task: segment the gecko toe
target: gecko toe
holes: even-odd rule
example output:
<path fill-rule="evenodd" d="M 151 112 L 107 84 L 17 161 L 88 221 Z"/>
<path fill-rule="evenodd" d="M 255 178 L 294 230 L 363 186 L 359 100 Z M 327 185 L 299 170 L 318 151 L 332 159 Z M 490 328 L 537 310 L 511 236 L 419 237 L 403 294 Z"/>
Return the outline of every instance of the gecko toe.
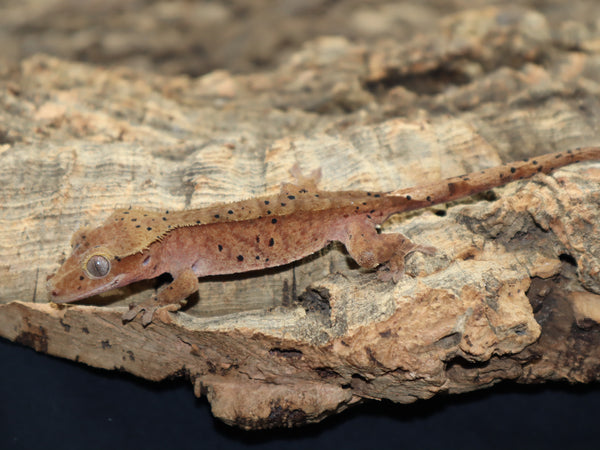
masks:
<path fill-rule="evenodd" d="M 152 322 L 154 314 L 157 308 L 158 307 L 150 307 L 152 308 L 147 308 L 143 314 L 141 320 L 143 326 L 145 327 L 149 325 Z"/>
<path fill-rule="evenodd" d="M 125 313 L 122 316 L 122 321 L 124 322 L 128 322 L 133 320 L 138 315 L 141 310 L 138 306 L 131 306 L 129 310 Z"/>
<path fill-rule="evenodd" d="M 157 307 L 157 306 L 142 303 L 137 305 L 130 305 L 130 309 L 122 315 L 122 322 L 129 322 L 133 320 L 142 312 L 141 321 L 143 326 L 145 327 L 152 322 L 152 318 Z"/>

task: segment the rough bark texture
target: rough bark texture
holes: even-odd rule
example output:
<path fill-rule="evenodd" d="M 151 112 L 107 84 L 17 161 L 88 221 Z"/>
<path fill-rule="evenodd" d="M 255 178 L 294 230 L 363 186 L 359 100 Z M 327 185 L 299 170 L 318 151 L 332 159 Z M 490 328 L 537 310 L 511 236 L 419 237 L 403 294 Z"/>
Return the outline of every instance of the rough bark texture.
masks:
<path fill-rule="evenodd" d="M 551 4 L 545 9 L 483 7 L 464 11 L 459 7 L 375 4 L 366 9 L 347 1 L 347 36 L 306 38 L 324 27 L 316 8 L 299 20 L 297 12 L 280 21 L 281 29 L 296 36 L 277 56 L 274 43 L 251 35 L 264 44 L 266 71 L 254 71 L 259 56 L 248 50 L 237 63 L 223 63 L 240 29 L 233 9 L 212 5 L 211 14 L 231 23 L 222 43 L 201 66 L 191 67 L 186 45 L 173 63 L 139 71 L 151 63 L 108 53 L 112 41 L 121 56 L 137 44 L 115 30 L 103 33 L 105 45 L 94 46 L 96 30 L 93 26 L 54 54 L 116 64 L 108 68 L 41 55 L 27 57 L 24 47 L 13 46 L 0 77 L 0 335 L 48 353 L 108 369 L 120 369 L 153 380 L 186 375 L 199 395 L 206 394 L 217 417 L 245 428 L 288 426 L 317 421 L 364 399 L 386 399 L 406 403 L 440 394 L 471 391 L 508 379 L 524 383 L 558 380 L 589 382 L 600 379 L 600 248 L 598 244 L 600 164 L 581 164 L 500 189 L 490 195 L 389 220 L 383 232 L 396 230 L 439 250 L 433 257 L 415 253 L 408 260 L 408 276 L 396 285 L 378 282 L 375 274 L 358 269 L 336 245 L 300 263 L 267 272 L 202 280 L 199 298 L 183 312 L 165 315 L 145 329 L 137 322 L 123 325 L 120 318 L 128 303 L 148 297 L 157 284 L 150 282 L 63 308 L 46 302 L 45 279 L 68 253 L 70 237 L 79 226 L 98 224 L 117 207 L 189 208 L 276 191 L 295 161 L 306 171 L 322 167 L 324 189 L 392 190 L 492 166 L 501 162 L 584 145 L 598 145 L 600 31 L 583 20 L 590 12 L 577 2 L 569 2 L 569 15 Z M 181 4 L 146 15 L 158 22 L 169 13 L 195 20 Z M 17 17 L 25 17 L 17 1 L 0 20 L 12 17 L 12 35 L 19 32 Z M 160 60 L 160 32 L 150 35 L 147 54 Z M 217 65 L 247 73 L 208 70 Z M 340 5 L 324 15 L 342 14 Z M 53 51 L 53 41 L 47 38 L 45 51 Z M 279 43 L 285 33 L 271 30 Z M 183 72 L 202 76 L 168 75 Z"/>

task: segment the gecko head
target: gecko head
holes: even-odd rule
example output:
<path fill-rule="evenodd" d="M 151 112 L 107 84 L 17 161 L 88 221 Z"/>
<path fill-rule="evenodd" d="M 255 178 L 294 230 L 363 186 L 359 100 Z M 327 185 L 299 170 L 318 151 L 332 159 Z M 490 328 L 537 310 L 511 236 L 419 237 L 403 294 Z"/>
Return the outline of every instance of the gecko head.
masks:
<path fill-rule="evenodd" d="M 82 253 L 76 247 L 73 253 L 65 262 L 54 275 L 48 278 L 47 284 L 50 300 L 56 303 L 65 303 L 72 302 L 131 283 L 131 274 L 120 266 L 120 259 L 111 254 L 109 250 L 103 247 L 98 246 L 89 249 Z"/>

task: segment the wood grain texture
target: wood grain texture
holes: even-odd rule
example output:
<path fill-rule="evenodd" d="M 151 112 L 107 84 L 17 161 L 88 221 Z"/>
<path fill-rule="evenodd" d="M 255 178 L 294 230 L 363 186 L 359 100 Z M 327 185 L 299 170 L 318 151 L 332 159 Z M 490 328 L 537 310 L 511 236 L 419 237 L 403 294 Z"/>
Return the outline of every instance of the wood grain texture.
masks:
<path fill-rule="evenodd" d="M 598 143 L 598 33 L 582 24 L 557 24 L 557 17 L 528 9 L 488 8 L 448 14 L 426 32 L 406 40 L 369 40 L 356 44 L 342 37 L 315 38 L 262 73 L 211 72 L 198 77 L 156 75 L 127 68 L 102 68 L 41 55 L 30 57 L 0 73 L 0 313 L 0 335 L 48 353 L 109 369 L 121 369 L 154 381 L 177 375 L 189 377 L 197 395 L 207 395 L 218 418 L 246 428 L 289 426 L 320 420 L 366 398 L 404 402 L 478 389 L 508 379 L 524 383 L 557 380 L 597 382 L 600 364 L 598 329 L 600 302 L 598 231 L 600 164 L 590 163 L 573 166 L 452 205 L 398 217 L 385 223 L 383 231 L 400 231 L 418 243 L 438 247 L 436 256 L 412 255 L 406 264 L 409 275 L 396 286 L 379 282 L 375 274 L 358 269 L 336 245 L 300 263 L 267 272 L 202 280 L 199 296 L 183 313 L 161 315 L 162 320 L 144 329 L 137 322 L 123 326 L 119 318 L 130 302 L 147 298 L 156 287 L 152 281 L 66 308 L 46 302 L 45 279 L 68 254 L 70 237 L 79 226 L 100 224 L 115 208 L 130 207 L 179 210 L 277 192 L 281 181 L 291 181 L 288 170 L 298 162 L 305 173 L 321 167 L 323 189 L 393 190 L 489 167 L 509 160 Z M 575 43 L 568 41 L 565 26 L 584 28 Z"/>

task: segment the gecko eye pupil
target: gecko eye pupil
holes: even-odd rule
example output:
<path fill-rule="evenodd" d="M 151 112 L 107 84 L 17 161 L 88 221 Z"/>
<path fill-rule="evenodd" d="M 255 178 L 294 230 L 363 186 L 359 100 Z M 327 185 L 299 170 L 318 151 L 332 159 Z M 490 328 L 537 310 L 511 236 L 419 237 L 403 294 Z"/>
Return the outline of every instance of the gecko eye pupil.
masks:
<path fill-rule="evenodd" d="M 99 255 L 94 255 L 87 261 L 86 268 L 89 275 L 94 278 L 101 278 L 105 276 L 109 273 L 110 269 L 110 263 L 106 257 Z"/>

